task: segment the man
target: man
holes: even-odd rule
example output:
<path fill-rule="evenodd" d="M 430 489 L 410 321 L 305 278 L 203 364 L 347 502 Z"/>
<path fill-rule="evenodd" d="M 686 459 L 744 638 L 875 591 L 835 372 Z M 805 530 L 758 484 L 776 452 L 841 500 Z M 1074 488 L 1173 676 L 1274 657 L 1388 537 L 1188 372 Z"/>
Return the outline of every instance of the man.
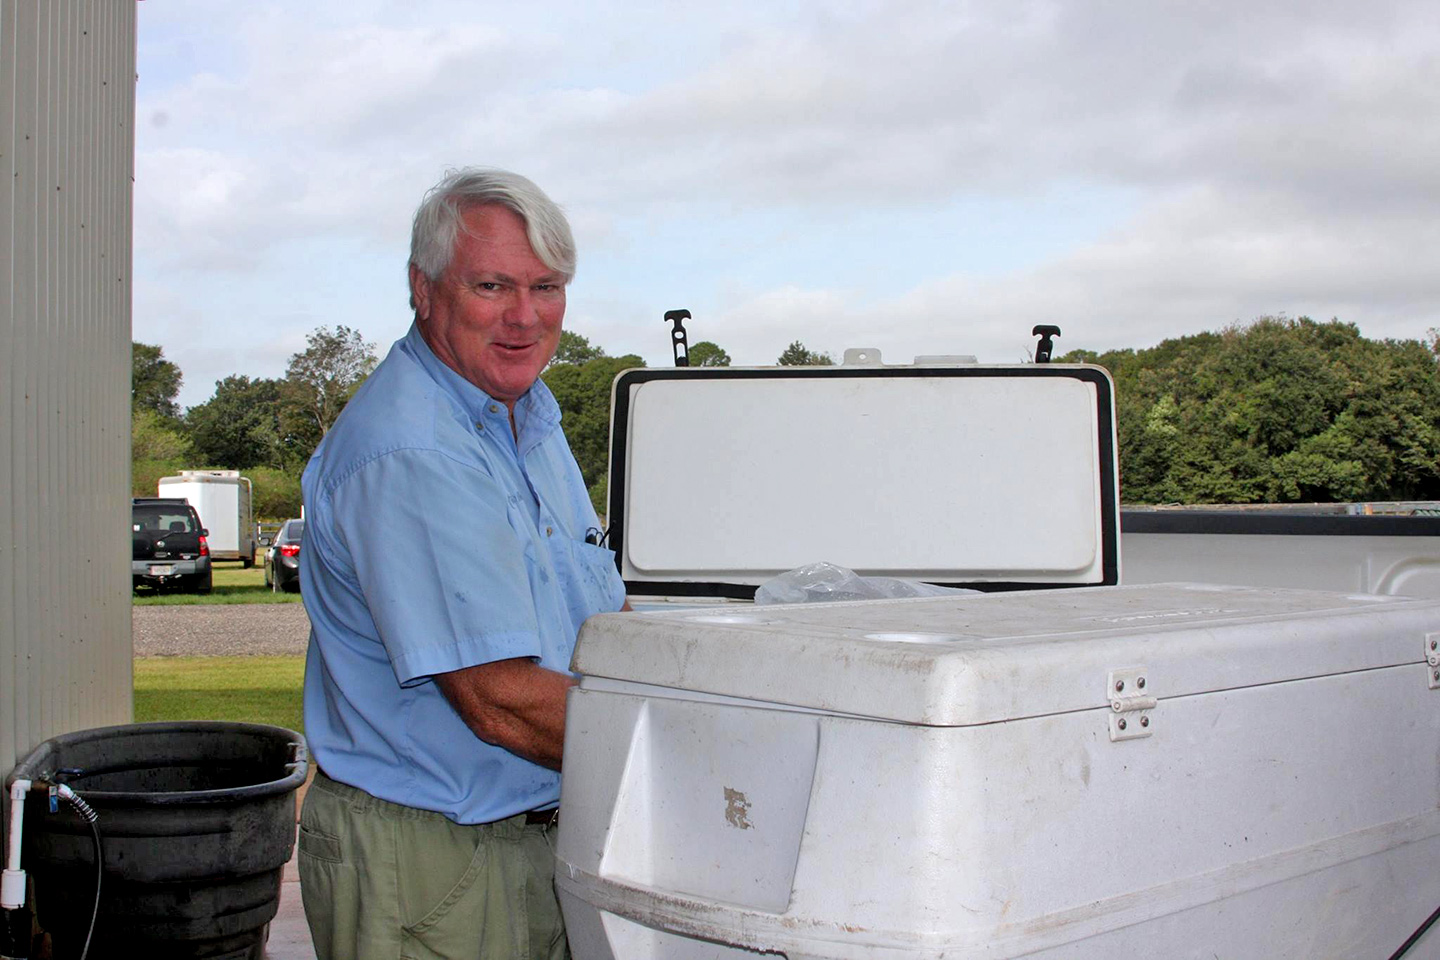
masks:
<path fill-rule="evenodd" d="M 558 798 L 568 667 L 578 628 L 590 614 L 627 608 L 613 553 L 584 539 L 599 524 L 559 424 L 559 407 L 539 376 L 557 348 L 575 256 L 570 230 L 561 211 L 530 180 L 500 170 L 464 170 L 450 175 L 429 192 L 415 215 L 408 275 L 415 322 L 352 399 L 309 463 L 302 478 L 307 524 L 300 577 L 312 626 L 305 681 L 305 727 L 317 773 L 303 805 L 299 843 L 302 894 L 318 957 L 564 957 L 568 953 L 555 895 L 550 840 Z"/>

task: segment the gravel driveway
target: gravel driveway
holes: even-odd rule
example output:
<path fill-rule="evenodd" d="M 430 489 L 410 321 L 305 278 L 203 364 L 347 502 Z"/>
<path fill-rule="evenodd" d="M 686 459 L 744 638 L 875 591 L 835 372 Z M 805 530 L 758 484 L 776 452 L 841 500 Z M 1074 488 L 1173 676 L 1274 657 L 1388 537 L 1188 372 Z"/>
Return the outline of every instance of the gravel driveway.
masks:
<path fill-rule="evenodd" d="M 309 633 L 309 622 L 301 603 L 279 604 L 235 604 L 156 606 L 132 606 L 134 655 L 138 657 L 180 655 L 304 655 Z"/>

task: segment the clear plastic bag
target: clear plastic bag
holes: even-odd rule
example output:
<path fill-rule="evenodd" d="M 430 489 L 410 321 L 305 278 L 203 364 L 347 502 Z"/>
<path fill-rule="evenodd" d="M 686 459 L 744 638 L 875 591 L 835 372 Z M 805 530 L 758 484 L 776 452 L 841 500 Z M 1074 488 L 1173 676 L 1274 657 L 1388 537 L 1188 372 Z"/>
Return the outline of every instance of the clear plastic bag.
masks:
<path fill-rule="evenodd" d="M 757 589 L 754 600 L 755 604 L 804 603 L 944 596 L 980 592 L 968 589 L 938 586 L 918 581 L 898 578 L 862 576 L 847 568 L 821 561 L 793 569 L 764 582 Z"/>

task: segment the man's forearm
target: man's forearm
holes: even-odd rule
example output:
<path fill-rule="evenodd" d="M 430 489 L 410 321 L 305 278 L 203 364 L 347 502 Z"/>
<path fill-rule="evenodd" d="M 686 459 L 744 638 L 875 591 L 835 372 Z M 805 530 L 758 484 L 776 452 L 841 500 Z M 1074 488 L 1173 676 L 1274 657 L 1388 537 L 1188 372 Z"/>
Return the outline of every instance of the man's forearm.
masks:
<path fill-rule="evenodd" d="M 510 659 L 475 666 L 435 676 L 435 682 L 477 738 L 544 766 L 560 770 L 563 747 L 566 694 L 575 681 L 571 676 L 542 668 L 529 659 Z"/>

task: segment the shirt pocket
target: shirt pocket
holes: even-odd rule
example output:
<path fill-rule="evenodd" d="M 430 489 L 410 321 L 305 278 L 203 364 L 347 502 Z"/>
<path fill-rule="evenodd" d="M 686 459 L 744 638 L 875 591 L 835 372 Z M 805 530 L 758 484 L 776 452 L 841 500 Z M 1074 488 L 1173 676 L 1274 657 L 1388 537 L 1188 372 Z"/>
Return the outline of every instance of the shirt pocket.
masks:
<path fill-rule="evenodd" d="M 571 556 L 571 579 L 579 595 L 577 599 L 583 609 L 577 611 L 581 620 L 593 614 L 603 612 L 616 612 L 622 607 L 625 599 L 625 586 L 616 569 L 616 553 L 607 548 L 581 541 L 567 540 Z"/>

